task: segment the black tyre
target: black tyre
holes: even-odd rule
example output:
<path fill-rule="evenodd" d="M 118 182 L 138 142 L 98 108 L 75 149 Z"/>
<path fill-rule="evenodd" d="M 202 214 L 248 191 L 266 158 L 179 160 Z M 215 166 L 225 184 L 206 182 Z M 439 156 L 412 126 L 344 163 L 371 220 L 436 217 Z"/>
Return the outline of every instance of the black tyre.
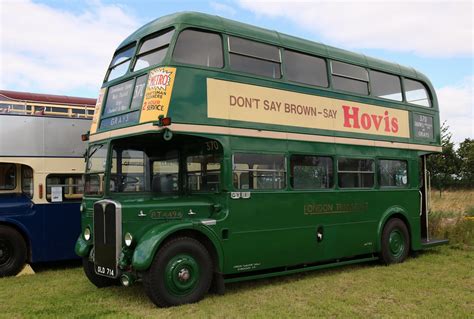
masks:
<path fill-rule="evenodd" d="M 0 277 L 9 276 L 13 276 L 17 274 L 21 271 L 24 266 L 27 259 L 27 246 L 23 237 L 21 234 L 11 227 L 0 225 Z"/>
<path fill-rule="evenodd" d="M 404 261 L 407 257 L 409 253 L 410 249 L 410 239 L 406 224 L 401 220 L 397 218 L 393 218 L 388 221 L 384 227 L 381 240 L 381 259 L 383 263 L 387 264 L 400 263 Z"/>
<path fill-rule="evenodd" d="M 102 276 L 96 274 L 94 268 L 94 264 L 86 257 L 82 259 L 83 269 L 86 276 L 92 284 L 99 288 L 110 287 L 108 286 L 118 285 L 118 280 L 116 279 L 109 278 Z"/>
<path fill-rule="evenodd" d="M 192 238 L 182 237 L 171 240 L 167 243 L 157 252 L 153 261 L 149 269 L 144 274 L 143 280 L 145 291 L 150 299 L 159 307 L 165 307 L 197 302 L 202 299 L 209 290 L 212 281 L 213 265 L 209 254 L 206 248 L 198 241 Z"/>

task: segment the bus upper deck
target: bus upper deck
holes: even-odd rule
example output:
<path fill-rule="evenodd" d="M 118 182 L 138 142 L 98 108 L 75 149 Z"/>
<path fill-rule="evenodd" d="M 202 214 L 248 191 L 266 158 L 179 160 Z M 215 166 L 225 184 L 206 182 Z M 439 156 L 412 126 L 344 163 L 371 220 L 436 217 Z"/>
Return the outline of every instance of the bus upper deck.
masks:
<path fill-rule="evenodd" d="M 80 136 L 89 130 L 95 99 L 90 99 L 7 91 L 0 91 L 0 276 L 16 274 L 23 266 L 25 262 L 38 262 L 77 258 L 74 253 L 74 243 L 80 230 L 80 216 L 79 207 L 83 192 L 82 175 L 84 171 L 84 159 L 85 145 Z"/>
<path fill-rule="evenodd" d="M 413 69 L 335 48 L 214 16 L 195 13 L 181 13 L 158 19 L 142 27 L 122 42 L 116 52 L 106 75 L 91 130 L 92 134 L 99 133 L 92 140 L 134 132 L 160 129 L 149 125 L 127 129 L 138 124 L 157 123 L 160 116 L 170 118 L 175 125 L 170 128 L 179 130 L 183 128 L 180 124 L 194 124 L 194 131 L 219 131 L 223 133 L 274 136 L 276 131 L 284 134 L 289 139 L 305 139 L 332 143 L 367 144 L 384 147 L 424 150 L 428 152 L 440 150 L 439 113 L 436 95 L 430 81 L 421 73 Z"/>

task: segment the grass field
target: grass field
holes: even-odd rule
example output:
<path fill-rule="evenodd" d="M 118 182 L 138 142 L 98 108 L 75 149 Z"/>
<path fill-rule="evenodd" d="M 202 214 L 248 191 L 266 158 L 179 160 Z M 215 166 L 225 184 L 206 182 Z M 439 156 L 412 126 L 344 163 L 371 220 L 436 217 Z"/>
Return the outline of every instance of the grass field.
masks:
<path fill-rule="evenodd" d="M 374 263 L 352 266 L 263 280 L 228 285 L 224 296 L 208 295 L 201 303 L 159 310 L 149 301 L 140 283 L 130 288 L 115 287 L 98 290 L 88 282 L 78 264 L 40 266 L 36 275 L 0 279 L 0 318 L 55 317 L 81 318 L 102 317 L 127 318 L 162 317 L 207 317 L 224 318 L 255 317 L 259 318 L 274 317 L 286 318 L 291 317 L 369 317 L 474 318 L 474 221 L 463 219 L 474 206 L 474 192 L 460 193 L 444 193 L 439 201 L 433 193 L 433 210 L 439 222 L 432 231 L 454 237 L 453 245 L 436 248 L 423 252 L 417 257 L 410 258 L 404 263 L 387 267 Z"/>

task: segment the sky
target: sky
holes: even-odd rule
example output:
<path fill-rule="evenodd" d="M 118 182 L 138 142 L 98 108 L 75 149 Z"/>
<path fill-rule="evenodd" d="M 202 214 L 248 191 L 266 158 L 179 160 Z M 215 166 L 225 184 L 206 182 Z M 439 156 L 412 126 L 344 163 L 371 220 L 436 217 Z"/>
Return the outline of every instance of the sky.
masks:
<path fill-rule="evenodd" d="M 450 0 L 437 1 L 429 0 L 408 1 L 404 0 L 315 0 L 311 1 L 219 0 L 196 1 L 186 0 L 147 0 L 143 1 L 111 0 L 0 0 L 0 89 L 96 98 L 107 67 L 115 49 L 122 40 L 143 24 L 167 14 L 182 11 L 197 11 L 217 15 L 314 41 L 413 67 L 428 76 L 435 87 L 440 105 L 441 120 L 446 121 L 453 135 L 452 141 L 458 143 L 467 138 L 474 138 L 474 24 L 474 2 Z"/>

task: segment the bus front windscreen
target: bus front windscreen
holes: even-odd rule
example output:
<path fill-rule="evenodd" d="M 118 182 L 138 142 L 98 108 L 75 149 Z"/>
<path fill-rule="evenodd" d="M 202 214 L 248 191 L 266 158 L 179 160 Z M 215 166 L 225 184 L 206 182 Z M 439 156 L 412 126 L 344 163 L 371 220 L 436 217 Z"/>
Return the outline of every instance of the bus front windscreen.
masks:
<path fill-rule="evenodd" d="M 110 177 L 109 190 L 113 193 L 126 193 L 149 192 L 156 194 L 173 194 L 185 192 L 189 193 L 204 192 L 215 192 L 219 190 L 222 153 L 216 142 L 200 142 L 187 141 L 183 143 L 176 141 L 175 145 L 162 145 L 154 139 L 149 138 L 138 141 L 122 143 L 118 142 L 113 146 L 110 170 Z M 211 152 L 210 143 L 217 146 Z"/>
<path fill-rule="evenodd" d="M 103 194 L 103 182 L 104 174 L 106 166 L 107 152 L 107 148 L 105 144 L 99 144 L 95 145 L 91 145 L 89 149 L 85 175 L 84 192 L 87 195 L 99 195 Z"/>

